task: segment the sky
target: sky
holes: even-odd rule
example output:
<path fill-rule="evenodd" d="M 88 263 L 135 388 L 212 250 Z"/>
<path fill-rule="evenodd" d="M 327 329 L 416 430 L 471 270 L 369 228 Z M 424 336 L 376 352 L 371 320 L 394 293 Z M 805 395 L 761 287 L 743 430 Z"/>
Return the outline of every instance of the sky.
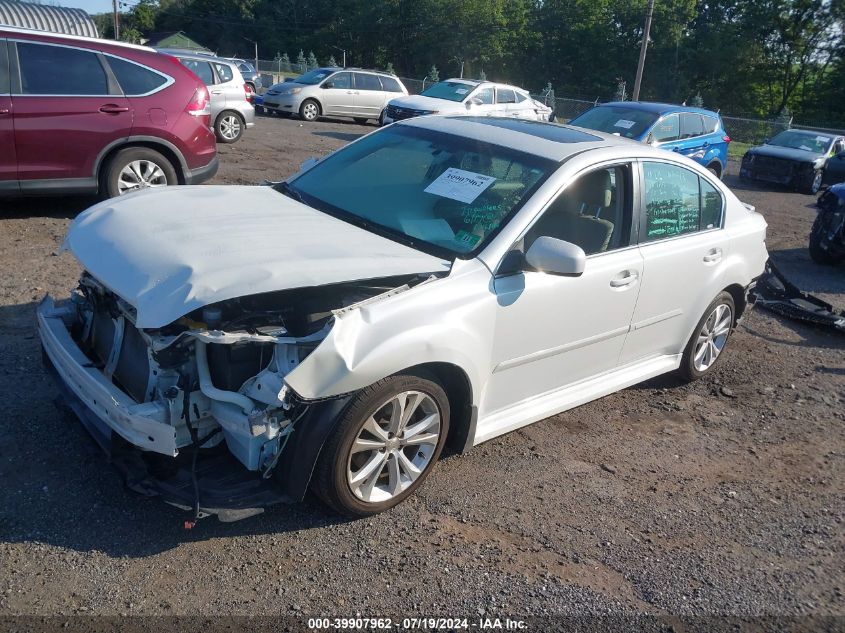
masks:
<path fill-rule="evenodd" d="M 75 8 L 82 8 L 90 14 L 108 12 L 112 11 L 112 0 L 48 0 L 41 3 L 46 4 Z"/>

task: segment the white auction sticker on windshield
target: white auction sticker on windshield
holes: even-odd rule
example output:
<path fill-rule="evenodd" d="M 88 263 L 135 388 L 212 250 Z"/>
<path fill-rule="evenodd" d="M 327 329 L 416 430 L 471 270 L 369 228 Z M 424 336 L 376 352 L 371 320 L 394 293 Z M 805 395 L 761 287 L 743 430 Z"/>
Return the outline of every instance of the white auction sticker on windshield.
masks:
<path fill-rule="evenodd" d="M 465 94 L 469 92 L 469 89 L 463 88 L 458 88 L 460 89 L 456 89 L 456 93 L 461 95 Z"/>
<path fill-rule="evenodd" d="M 432 194 L 466 203 L 471 203 L 497 179 L 492 177 L 456 168 L 449 168 L 430 184 L 424 191 Z"/>
<path fill-rule="evenodd" d="M 830 137 L 820 136 L 816 136 L 816 141 L 824 143 L 828 143 L 830 141 Z"/>
<path fill-rule="evenodd" d="M 629 129 L 635 125 L 634 121 L 619 119 L 614 125 L 614 127 L 621 127 L 619 128 Z"/>

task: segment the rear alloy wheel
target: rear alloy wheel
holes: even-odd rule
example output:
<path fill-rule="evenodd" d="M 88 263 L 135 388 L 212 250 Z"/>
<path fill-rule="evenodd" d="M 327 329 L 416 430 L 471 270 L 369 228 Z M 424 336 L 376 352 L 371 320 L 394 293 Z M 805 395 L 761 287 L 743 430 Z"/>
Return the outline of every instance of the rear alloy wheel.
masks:
<path fill-rule="evenodd" d="M 230 111 L 225 111 L 218 116 L 215 126 L 215 134 L 219 142 L 229 144 L 236 142 L 241 138 L 244 130 L 244 123 L 242 118 L 237 113 Z"/>
<path fill-rule="evenodd" d="M 447 395 L 437 383 L 418 376 L 400 375 L 387 378 L 364 390 L 354 399 L 338 424 L 334 435 L 328 440 L 321 453 L 315 472 L 314 483 L 317 494 L 337 511 L 348 515 L 360 517 L 376 514 L 395 506 L 413 493 L 430 473 L 442 450 L 449 428 L 449 405 Z"/>
<path fill-rule="evenodd" d="M 313 122 L 320 116 L 320 108 L 316 101 L 309 99 L 304 101 L 300 107 L 300 116 L 304 121 Z"/>
<path fill-rule="evenodd" d="M 111 197 L 117 196 L 147 188 L 154 188 L 178 184 L 178 179 L 174 168 L 167 158 L 155 150 L 143 147 L 133 147 L 118 151 L 109 162 L 108 166 L 102 176 L 101 185 L 101 191 Z"/>
<path fill-rule="evenodd" d="M 721 355 L 728 341 L 734 325 L 735 304 L 730 293 L 722 291 L 708 307 L 695 329 L 682 357 L 680 372 L 686 380 L 695 380 L 702 377 L 712 369 Z"/>

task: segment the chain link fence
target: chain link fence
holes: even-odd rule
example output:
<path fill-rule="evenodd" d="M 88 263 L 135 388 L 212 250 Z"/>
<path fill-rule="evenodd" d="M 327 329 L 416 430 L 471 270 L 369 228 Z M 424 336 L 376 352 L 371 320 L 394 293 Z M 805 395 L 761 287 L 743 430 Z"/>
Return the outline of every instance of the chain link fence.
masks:
<path fill-rule="evenodd" d="M 726 130 L 732 140 L 743 143 L 758 144 L 782 131 L 791 127 L 802 129 L 811 129 L 836 134 L 845 135 L 845 130 L 801 124 L 783 118 L 769 119 L 736 116 L 720 113 Z M 598 104 L 602 103 L 600 99 L 592 100 L 556 97 L 553 92 L 531 93 L 532 98 L 553 108 L 557 122 L 567 122 Z M 259 72 L 273 75 L 273 82 L 283 82 L 285 78 L 302 74 L 316 67 L 294 62 L 285 62 L 280 59 L 274 60 L 258 60 Z M 420 93 L 433 82 L 427 77 L 421 79 L 405 77 L 398 77 L 411 95 Z"/>

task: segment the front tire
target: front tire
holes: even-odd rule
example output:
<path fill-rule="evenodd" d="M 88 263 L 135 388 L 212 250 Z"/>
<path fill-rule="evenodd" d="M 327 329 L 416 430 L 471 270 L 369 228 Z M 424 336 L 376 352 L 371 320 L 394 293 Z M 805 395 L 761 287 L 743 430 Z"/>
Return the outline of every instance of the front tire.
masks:
<path fill-rule="evenodd" d="M 240 115 L 232 111 L 224 111 L 218 116 L 214 127 L 217 140 L 222 143 L 229 144 L 237 142 L 243 134 L 245 124 Z"/>
<path fill-rule="evenodd" d="M 814 170 L 807 178 L 801 188 L 802 192 L 813 195 L 817 194 L 821 186 L 823 179 L 823 170 Z"/>
<path fill-rule="evenodd" d="M 395 375 L 387 378 L 363 390 L 352 400 L 323 449 L 317 463 L 313 482 L 315 491 L 322 500 L 340 513 L 355 517 L 371 516 L 398 505 L 419 487 L 434 467 L 448 435 L 450 411 L 448 398 L 442 387 L 434 381 L 415 375 Z"/>
<path fill-rule="evenodd" d="M 822 239 L 827 228 L 826 222 L 824 221 L 826 213 L 823 209 L 817 216 L 812 226 L 809 238 L 809 243 L 808 248 L 811 259 L 816 263 L 822 265 L 834 265 L 839 263 L 839 259 L 831 255 L 829 251 L 821 247 Z"/>
<path fill-rule="evenodd" d="M 684 352 L 679 370 L 682 377 L 689 381 L 697 380 L 711 371 L 721 357 L 733 329 L 736 314 L 734 300 L 730 293 L 723 291 L 713 300 L 696 326 Z"/>
<path fill-rule="evenodd" d="M 178 184 L 178 179 L 175 168 L 167 158 L 157 151 L 144 147 L 130 147 L 118 151 L 109 161 L 105 169 L 101 174 L 100 191 L 108 197 L 114 197 L 138 190 Z"/>
<path fill-rule="evenodd" d="M 316 121 L 319 117 L 321 113 L 319 104 L 312 99 L 307 99 L 301 104 L 299 113 L 301 118 L 306 121 L 311 122 Z"/>

